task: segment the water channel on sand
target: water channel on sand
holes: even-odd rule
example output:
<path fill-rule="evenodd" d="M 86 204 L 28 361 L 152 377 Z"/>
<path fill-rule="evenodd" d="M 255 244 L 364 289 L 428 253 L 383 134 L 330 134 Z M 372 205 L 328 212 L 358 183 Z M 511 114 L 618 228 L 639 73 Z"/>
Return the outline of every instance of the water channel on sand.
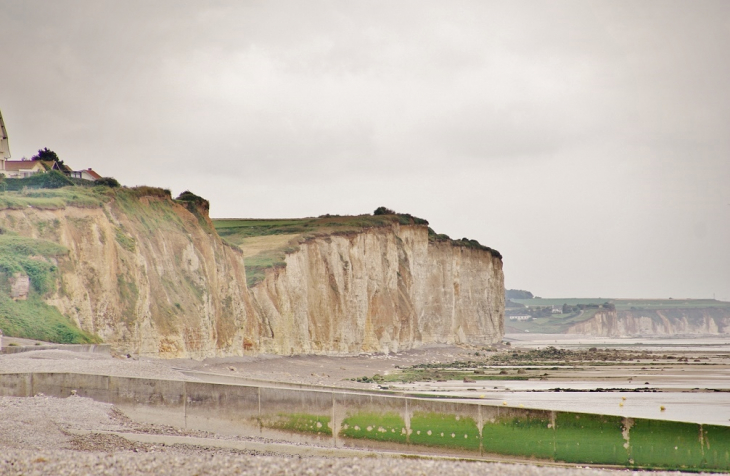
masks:
<path fill-rule="evenodd" d="M 543 349 L 549 346 L 578 351 L 593 348 L 634 352 L 648 352 L 648 358 L 607 364 L 603 362 L 572 362 L 556 365 L 523 364 L 498 366 L 509 374 L 498 380 L 477 380 L 473 382 L 450 380 L 443 382 L 416 382 L 392 385 L 396 389 L 423 395 L 473 400 L 492 405 L 524 406 L 528 408 L 605 414 L 641 418 L 660 419 L 730 426 L 730 336 L 675 338 L 599 338 L 570 335 L 508 334 L 505 339 L 516 352 Z"/>

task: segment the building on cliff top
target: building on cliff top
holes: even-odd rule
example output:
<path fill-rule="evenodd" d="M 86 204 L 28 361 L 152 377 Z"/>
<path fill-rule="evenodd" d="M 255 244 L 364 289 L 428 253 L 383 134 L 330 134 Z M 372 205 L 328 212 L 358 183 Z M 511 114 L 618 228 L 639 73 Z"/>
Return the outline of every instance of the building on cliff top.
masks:
<path fill-rule="evenodd" d="M 7 131 L 0 111 L 0 173 L 8 178 L 22 178 L 30 176 L 34 174 L 54 170 L 61 172 L 70 177 L 92 181 L 99 179 L 101 176 L 90 168 L 83 170 L 76 171 L 65 165 L 55 161 L 29 160 L 26 159 L 13 161 L 7 159 L 11 158 Z"/>
<path fill-rule="evenodd" d="M 93 181 L 102 178 L 100 175 L 90 168 L 78 171 L 71 171 L 70 174 L 71 177 L 81 179 Z"/>

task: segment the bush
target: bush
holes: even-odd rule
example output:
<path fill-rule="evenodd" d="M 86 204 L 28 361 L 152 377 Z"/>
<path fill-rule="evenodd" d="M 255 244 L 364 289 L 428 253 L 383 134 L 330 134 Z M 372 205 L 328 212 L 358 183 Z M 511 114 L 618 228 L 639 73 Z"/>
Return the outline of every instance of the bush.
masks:
<path fill-rule="evenodd" d="M 209 202 L 205 199 L 191 192 L 186 190 L 179 195 L 175 200 L 180 201 L 199 207 L 205 210 L 209 210 Z"/>
<path fill-rule="evenodd" d="M 381 206 L 376 209 L 373 213 L 373 215 L 394 215 L 397 213 L 396 212 L 388 208 Z"/>
<path fill-rule="evenodd" d="M 59 171 L 53 170 L 45 173 L 39 173 L 23 178 L 10 178 L 5 180 L 5 190 L 10 191 L 18 191 L 26 188 L 49 189 L 55 189 L 75 185 L 69 178 Z"/>
<path fill-rule="evenodd" d="M 107 186 L 105 187 L 115 188 L 120 187 L 120 184 L 115 178 L 111 177 L 103 177 L 94 181 L 94 185 Z"/>
<path fill-rule="evenodd" d="M 156 187 L 144 186 L 138 186 L 131 189 L 133 193 L 136 197 L 153 197 L 166 198 L 171 199 L 171 191 L 168 189 L 164 189 Z"/>

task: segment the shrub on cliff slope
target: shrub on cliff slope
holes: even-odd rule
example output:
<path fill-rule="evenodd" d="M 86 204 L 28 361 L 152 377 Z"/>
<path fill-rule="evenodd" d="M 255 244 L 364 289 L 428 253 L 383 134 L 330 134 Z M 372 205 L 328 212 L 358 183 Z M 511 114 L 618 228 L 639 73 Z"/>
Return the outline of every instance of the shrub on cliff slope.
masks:
<path fill-rule="evenodd" d="M 22 178 L 8 178 L 5 182 L 5 191 L 17 191 L 25 188 L 40 189 L 55 189 L 74 185 L 73 181 L 61 172 L 53 170 L 48 172 L 34 174 L 28 177 Z"/>
<path fill-rule="evenodd" d="M 93 182 L 95 186 L 104 186 L 112 188 L 115 188 L 120 187 L 120 184 L 115 178 L 111 177 L 103 177 L 98 179 L 97 179 Z"/>

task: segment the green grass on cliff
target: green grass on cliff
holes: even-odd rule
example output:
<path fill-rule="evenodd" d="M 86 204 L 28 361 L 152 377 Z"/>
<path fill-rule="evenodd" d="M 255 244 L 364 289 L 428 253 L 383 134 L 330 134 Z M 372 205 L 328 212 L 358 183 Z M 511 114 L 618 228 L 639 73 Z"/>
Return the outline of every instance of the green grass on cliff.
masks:
<path fill-rule="evenodd" d="M 43 302 L 37 294 L 32 293 L 27 301 L 13 301 L 4 291 L 0 291 L 0 328 L 6 336 L 32 339 L 58 343 L 72 344 L 99 343 L 101 339 L 85 332 L 80 329 L 65 316 L 60 313 L 58 309 Z"/>
<path fill-rule="evenodd" d="M 89 343 L 100 342 L 98 338 L 82 331 L 57 309 L 43 302 L 42 297 L 54 289 L 57 277 L 57 269 L 52 260 L 69 253 L 65 247 L 50 241 L 20 236 L 6 232 L 0 235 L 0 327 L 5 335 L 61 343 Z M 31 286 L 27 300 L 14 301 L 10 296 L 10 279 L 17 274 L 29 276 Z"/>
<path fill-rule="evenodd" d="M 71 206 L 83 208 L 98 208 L 109 198 L 105 191 L 106 187 L 96 187 L 92 188 L 73 186 L 55 189 L 25 189 L 21 191 L 0 192 L 0 210 L 12 209 L 17 210 L 28 208 L 33 208 L 45 210 L 56 210 Z"/>
<path fill-rule="evenodd" d="M 8 233 L 0 234 L 0 272 L 9 278 L 18 273 L 28 276 L 34 290 L 42 295 L 50 291 L 55 283 L 57 269 L 50 259 L 65 255 L 68 251 L 65 247 L 50 241 L 25 237 Z"/>

